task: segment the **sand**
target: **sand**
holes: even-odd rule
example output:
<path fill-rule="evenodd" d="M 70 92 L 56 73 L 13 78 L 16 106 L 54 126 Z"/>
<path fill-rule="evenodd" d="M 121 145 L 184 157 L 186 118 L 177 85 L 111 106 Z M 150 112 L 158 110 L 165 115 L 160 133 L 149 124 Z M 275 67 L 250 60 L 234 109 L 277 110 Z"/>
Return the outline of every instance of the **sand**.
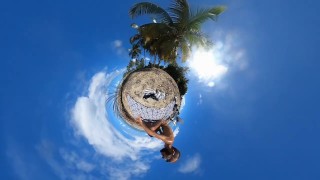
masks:
<path fill-rule="evenodd" d="M 178 105 L 179 110 L 180 109 L 181 103 L 181 98 L 178 87 L 175 81 L 169 74 L 162 70 L 158 68 L 144 68 L 144 69 L 130 73 L 123 80 L 118 89 L 117 101 L 120 113 L 120 115 L 124 121 L 133 127 L 142 130 L 142 129 L 139 125 L 135 123 L 134 119 L 137 115 L 137 111 L 133 112 L 132 110 L 136 110 L 137 109 L 129 106 L 133 103 L 128 103 L 128 98 L 129 96 L 142 107 L 143 107 L 139 113 L 148 112 L 152 111 L 157 112 L 157 116 L 153 118 L 159 118 L 159 112 L 164 111 L 168 111 L 168 107 L 172 107 L 169 105 L 173 102 Z M 152 98 L 143 98 L 145 94 L 146 90 L 157 90 L 166 95 L 160 99 L 156 100 Z M 152 115 L 147 116 L 147 114 L 144 114 L 145 117 L 152 117 Z M 169 113 L 167 112 L 163 112 L 164 115 Z M 168 114 L 173 114 L 173 111 Z"/>

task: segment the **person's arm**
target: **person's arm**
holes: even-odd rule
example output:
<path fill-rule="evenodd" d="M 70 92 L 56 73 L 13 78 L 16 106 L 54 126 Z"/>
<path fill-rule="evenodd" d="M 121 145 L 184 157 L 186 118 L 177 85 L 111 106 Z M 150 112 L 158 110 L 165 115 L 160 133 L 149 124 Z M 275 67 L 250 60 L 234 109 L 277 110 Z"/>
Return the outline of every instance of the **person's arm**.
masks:
<path fill-rule="evenodd" d="M 139 116 L 136 120 L 138 124 L 140 124 L 143 129 L 144 129 L 146 133 L 156 138 L 161 140 L 166 144 L 172 144 L 173 142 L 170 137 L 168 137 L 164 135 L 159 134 L 154 131 L 153 131 L 142 122 L 142 118 L 140 117 Z M 159 126 L 162 124 L 161 122 Z"/>

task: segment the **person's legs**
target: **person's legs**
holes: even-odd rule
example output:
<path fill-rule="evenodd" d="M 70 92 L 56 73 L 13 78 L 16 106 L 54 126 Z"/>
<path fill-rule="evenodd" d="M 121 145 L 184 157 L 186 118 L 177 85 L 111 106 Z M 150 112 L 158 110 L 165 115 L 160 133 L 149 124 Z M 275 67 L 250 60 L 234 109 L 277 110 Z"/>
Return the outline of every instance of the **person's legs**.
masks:
<path fill-rule="evenodd" d="M 147 122 L 143 121 L 143 122 L 147 127 L 153 131 L 155 131 L 159 128 L 162 123 L 162 120 L 157 120 L 159 121 L 151 122 Z"/>
<path fill-rule="evenodd" d="M 157 133 L 158 133 L 159 130 L 161 133 L 160 128 L 161 123 L 162 125 L 161 120 L 158 121 L 154 122 L 149 122 L 143 121 L 143 122 L 148 128 Z M 149 134 L 148 135 L 151 137 L 154 137 Z"/>

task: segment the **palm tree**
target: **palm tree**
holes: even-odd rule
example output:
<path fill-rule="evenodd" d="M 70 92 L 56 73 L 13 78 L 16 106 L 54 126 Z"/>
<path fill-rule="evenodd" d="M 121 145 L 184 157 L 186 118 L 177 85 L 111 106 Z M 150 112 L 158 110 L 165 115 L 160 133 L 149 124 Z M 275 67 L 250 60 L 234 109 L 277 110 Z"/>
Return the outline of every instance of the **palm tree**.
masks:
<path fill-rule="evenodd" d="M 134 48 L 138 48 L 142 47 L 145 50 L 151 55 L 154 56 L 154 64 L 156 60 L 156 59 L 161 60 L 167 60 L 167 61 L 171 60 L 175 61 L 176 57 L 176 48 L 173 45 L 171 40 L 173 34 L 170 29 L 172 29 L 167 25 L 163 23 L 153 23 L 149 24 L 146 24 L 138 28 L 138 34 L 135 35 L 131 37 L 130 42 Z M 173 53 L 175 56 L 172 56 Z"/>
<path fill-rule="evenodd" d="M 163 60 L 170 63 L 175 62 L 179 51 L 182 55 L 182 62 L 186 61 L 190 54 L 192 46 L 210 47 L 213 44 L 201 30 L 201 25 L 208 20 L 216 21 L 219 14 L 220 14 L 225 10 L 225 6 L 219 6 L 208 8 L 199 9 L 193 12 L 189 7 L 187 0 L 173 0 L 172 4 L 167 11 L 154 3 L 146 2 L 137 3 L 130 9 L 129 13 L 132 18 L 147 14 L 153 15 L 160 23 L 153 23 L 145 24 L 137 28 L 139 33 L 130 42 L 138 44 L 148 51 L 152 55 L 156 56 L 159 60 Z"/>

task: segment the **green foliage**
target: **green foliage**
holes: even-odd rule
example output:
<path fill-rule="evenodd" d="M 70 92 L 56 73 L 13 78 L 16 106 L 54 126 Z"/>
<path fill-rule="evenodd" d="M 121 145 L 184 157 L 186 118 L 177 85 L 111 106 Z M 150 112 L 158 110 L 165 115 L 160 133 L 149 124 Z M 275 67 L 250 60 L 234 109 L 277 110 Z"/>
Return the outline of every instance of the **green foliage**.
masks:
<path fill-rule="evenodd" d="M 164 10 L 164 9 L 157 5 L 149 2 L 143 2 L 135 4 L 130 10 L 129 13 L 131 17 L 131 18 L 135 18 L 136 16 L 140 16 L 146 14 L 150 14 L 157 15 L 155 16 L 163 21 L 161 22 L 169 23 L 167 24 L 171 24 L 173 23 L 171 18 L 167 11 Z"/>
<path fill-rule="evenodd" d="M 187 0 L 172 0 L 172 4 L 168 9 L 168 11 L 155 4 L 147 2 L 136 3 L 130 10 L 129 13 L 132 18 L 147 14 L 151 15 L 157 19 L 160 23 L 153 23 L 145 24 L 137 28 L 138 34 L 134 36 L 134 40 L 151 55 L 157 57 L 159 61 L 162 60 L 165 62 L 170 63 L 176 62 L 179 53 L 181 53 L 181 57 L 183 62 L 187 60 L 191 53 L 191 46 L 199 46 L 207 48 L 211 46 L 212 42 L 201 31 L 201 26 L 205 21 L 210 20 L 216 21 L 218 16 L 225 10 L 225 6 L 219 6 L 208 8 L 194 10 L 190 9 L 189 5 Z"/>
<path fill-rule="evenodd" d="M 145 67 L 145 61 L 142 57 L 140 60 L 134 59 L 130 61 L 126 68 L 127 69 L 123 76 L 125 77 L 128 73 L 141 69 Z"/>
<path fill-rule="evenodd" d="M 170 64 L 162 70 L 166 71 L 173 79 L 174 79 L 178 86 L 180 93 L 181 96 L 185 95 L 188 89 L 187 85 L 189 80 L 186 77 L 186 73 L 187 73 L 189 69 L 186 67 L 182 67 L 178 65 L 175 63 L 171 64 Z"/>
<path fill-rule="evenodd" d="M 143 68 L 154 67 L 165 70 L 176 82 L 179 88 L 180 94 L 183 95 L 187 92 L 187 85 L 188 81 L 186 75 L 188 68 L 179 66 L 177 63 L 177 59 L 180 55 L 183 63 L 190 57 L 192 46 L 208 48 L 212 46 L 212 42 L 208 38 L 201 30 L 201 25 L 208 20 L 216 21 L 220 14 L 225 11 L 225 6 L 217 6 L 209 8 L 205 8 L 194 10 L 190 8 L 187 0 L 172 0 L 171 6 L 166 10 L 156 4 L 148 2 L 143 2 L 135 4 L 130 10 L 129 13 L 132 18 L 143 15 L 152 15 L 154 22 L 145 24 L 140 26 L 132 24 L 133 28 L 137 29 L 137 34 L 131 37 L 130 41 L 132 48 L 129 53 L 131 59 L 137 59 L 134 61 L 130 61 L 127 67 L 127 72 L 123 75 L 125 76 L 129 73 Z M 145 52 L 149 53 L 152 57 L 154 63 L 145 64 L 144 58 L 139 59 L 141 52 L 141 48 Z M 162 63 L 167 65 L 166 67 L 159 65 Z"/>

